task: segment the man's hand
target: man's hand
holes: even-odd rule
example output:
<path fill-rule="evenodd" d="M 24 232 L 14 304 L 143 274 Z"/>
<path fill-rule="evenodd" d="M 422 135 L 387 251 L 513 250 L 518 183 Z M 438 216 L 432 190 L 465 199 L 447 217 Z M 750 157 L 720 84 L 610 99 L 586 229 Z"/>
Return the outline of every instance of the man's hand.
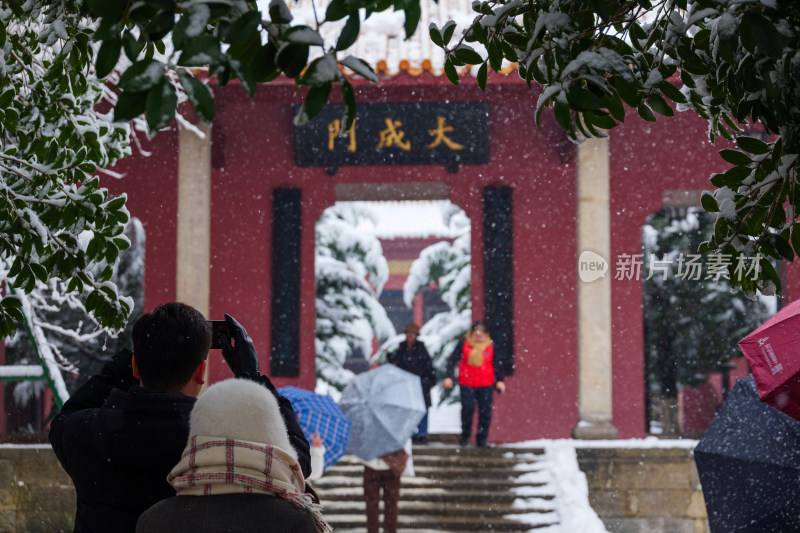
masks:
<path fill-rule="evenodd" d="M 452 379 L 448 377 L 449 378 L 444 378 L 443 382 L 443 386 L 445 389 L 449 389 L 453 388 L 453 381 Z"/>
<path fill-rule="evenodd" d="M 111 362 L 105 370 L 109 375 L 113 375 L 114 381 L 114 386 L 122 388 L 127 388 L 133 384 L 138 383 L 138 379 L 134 375 L 132 365 L 132 352 L 128 349 L 122 349 L 112 356 Z"/>
<path fill-rule="evenodd" d="M 232 316 L 225 314 L 225 319 L 229 326 L 230 336 L 225 332 L 220 333 L 220 340 L 223 358 L 231 369 L 235 377 L 257 380 L 259 376 L 259 366 L 258 355 L 251 339 L 244 328 Z M 232 345 L 231 340 L 234 341 Z"/>
<path fill-rule="evenodd" d="M 505 383 L 503 381 L 499 381 L 495 384 L 495 388 L 498 393 L 504 393 L 506 389 Z"/>

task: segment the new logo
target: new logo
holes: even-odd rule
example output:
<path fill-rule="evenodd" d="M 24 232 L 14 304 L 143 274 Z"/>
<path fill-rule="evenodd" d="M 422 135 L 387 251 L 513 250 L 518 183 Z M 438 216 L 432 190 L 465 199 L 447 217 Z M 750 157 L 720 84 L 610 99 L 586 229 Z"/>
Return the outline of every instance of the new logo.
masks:
<path fill-rule="evenodd" d="M 605 258 L 592 251 L 586 250 L 580 254 L 578 262 L 578 270 L 579 278 L 584 282 L 591 282 L 605 277 L 609 269 L 609 265 Z"/>

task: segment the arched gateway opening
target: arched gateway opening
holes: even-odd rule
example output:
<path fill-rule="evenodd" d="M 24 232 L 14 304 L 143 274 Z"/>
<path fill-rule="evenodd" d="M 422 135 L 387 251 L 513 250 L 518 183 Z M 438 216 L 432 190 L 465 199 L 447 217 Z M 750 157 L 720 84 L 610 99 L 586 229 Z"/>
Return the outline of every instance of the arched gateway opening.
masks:
<path fill-rule="evenodd" d="M 646 414 L 649 433 L 670 437 L 698 437 L 704 433 L 733 382 L 733 377 L 747 376 L 748 368 L 736 343 L 775 312 L 776 297 L 759 295 L 756 300 L 748 300 L 742 292 L 732 292 L 727 277 L 727 265 L 723 256 L 702 256 L 696 251 L 712 232 L 716 218 L 699 207 L 672 204 L 666 206 L 648 217 L 642 229 L 642 292 L 643 296 Z"/>
<path fill-rule="evenodd" d="M 472 320 L 472 268 L 471 221 L 464 211 L 448 199 L 449 191 L 445 184 L 397 183 L 388 185 L 343 184 L 336 187 L 336 203 L 322 212 L 315 229 L 316 327 L 316 390 L 335 395 L 358 373 L 385 361 L 404 339 L 403 326 L 412 321 L 421 327 L 420 341 L 424 342 L 433 360 L 438 383 L 443 377 L 447 357 Z M 456 431 L 458 418 L 449 399 L 438 386 L 433 392 L 431 431 L 436 433 Z"/>

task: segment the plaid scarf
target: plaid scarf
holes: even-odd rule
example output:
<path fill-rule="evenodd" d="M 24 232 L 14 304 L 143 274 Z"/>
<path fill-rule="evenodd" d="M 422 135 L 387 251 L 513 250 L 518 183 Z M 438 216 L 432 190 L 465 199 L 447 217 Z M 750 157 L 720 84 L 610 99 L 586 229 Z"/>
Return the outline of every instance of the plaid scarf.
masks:
<path fill-rule="evenodd" d="M 231 493 L 266 493 L 284 499 L 312 513 L 319 532 L 325 533 L 333 530 L 323 519 L 320 505 L 313 503 L 311 496 L 305 493 L 305 482 L 299 465 L 294 458 L 281 448 L 264 444 L 240 440 L 200 436 L 192 436 L 179 462 L 168 475 L 167 480 L 176 490 L 178 495 L 211 495 Z"/>

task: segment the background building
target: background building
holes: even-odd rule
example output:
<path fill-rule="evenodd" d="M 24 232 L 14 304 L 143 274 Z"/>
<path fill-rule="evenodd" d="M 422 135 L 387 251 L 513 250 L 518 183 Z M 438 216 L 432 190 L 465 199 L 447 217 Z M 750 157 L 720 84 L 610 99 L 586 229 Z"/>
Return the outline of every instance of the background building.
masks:
<path fill-rule="evenodd" d="M 280 79 L 259 88 L 252 100 L 234 83 L 215 91 L 218 113 L 214 122 L 188 129 L 172 124 L 115 167 L 125 178 L 102 183 L 114 193 L 127 193 L 130 212 L 142 221 L 146 235 L 144 309 L 175 299 L 192 304 L 215 320 L 227 313 L 240 317 L 260 350 L 261 366 L 279 384 L 314 388 L 314 226 L 323 211 L 338 201 L 449 200 L 463 209 L 471 222 L 471 277 L 473 317 L 486 317 L 509 375 L 507 393 L 497 397 L 491 439 L 501 441 L 570 437 L 640 437 L 646 434 L 641 278 L 625 268 L 624 259 L 642 252 L 641 229 L 649 216 L 665 207 L 698 205 L 700 192 L 723 163 L 707 139 L 707 121 L 686 113 L 651 124 L 632 113 L 608 137 L 573 145 L 548 111 L 537 128 L 533 117 L 540 88 L 528 88 L 509 64 L 509 76 L 491 74 L 484 92 L 468 74 L 456 88 L 441 73 L 441 52 L 430 43 L 425 32 L 429 19 L 470 12 L 468 3 L 440 1 L 424 18 L 414 39 L 403 42 L 403 34 L 387 32 L 382 18 L 359 41 L 355 53 L 372 60 L 381 80 L 380 87 L 353 78 L 359 110 L 354 134 L 339 136 L 341 111 L 334 106 L 307 127 L 296 128 L 292 122 L 299 100 L 290 81 Z M 578 274 L 579 257 L 589 250 L 606 262 L 605 275 L 584 283 Z M 209 365 L 212 382 L 231 376 L 219 353 L 212 354 Z M 790 299 L 800 288 L 796 272 L 787 267 L 784 292 Z M 409 261 L 384 240 L 391 261 Z M 390 280 L 387 297 L 398 287 Z"/>

